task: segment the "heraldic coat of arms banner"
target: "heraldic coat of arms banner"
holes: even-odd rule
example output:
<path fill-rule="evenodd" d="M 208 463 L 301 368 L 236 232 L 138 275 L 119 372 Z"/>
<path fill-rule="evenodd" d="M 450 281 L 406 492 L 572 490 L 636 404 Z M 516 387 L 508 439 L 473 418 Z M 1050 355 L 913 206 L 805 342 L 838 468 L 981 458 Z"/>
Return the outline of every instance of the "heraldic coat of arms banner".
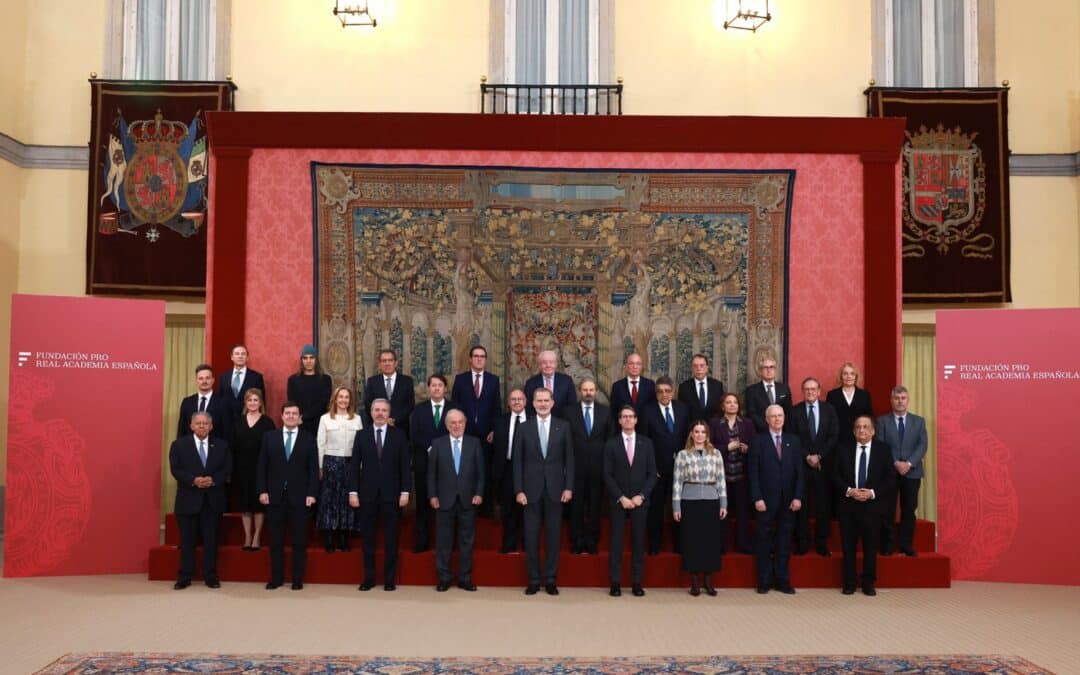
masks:
<path fill-rule="evenodd" d="M 907 117 L 903 151 L 902 212 L 903 302 L 908 303 L 1007 302 L 1011 300 L 1009 269 L 1010 262 L 1009 187 L 1007 116 L 1007 88 L 951 89 L 910 89 L 873 87 L 867 90 L 869 117 Z"/>
<path fill-rule="evenodd" d="M 232 82 L 115 81 L 91 79 L 92 114 L 89 159 L 87 263 L 87 294 L 171 296 L 201 298 L 205 296 L 207 234 L 205 228 L 208 183 L 206 111 L 233 110 L 235 86 Z"/>

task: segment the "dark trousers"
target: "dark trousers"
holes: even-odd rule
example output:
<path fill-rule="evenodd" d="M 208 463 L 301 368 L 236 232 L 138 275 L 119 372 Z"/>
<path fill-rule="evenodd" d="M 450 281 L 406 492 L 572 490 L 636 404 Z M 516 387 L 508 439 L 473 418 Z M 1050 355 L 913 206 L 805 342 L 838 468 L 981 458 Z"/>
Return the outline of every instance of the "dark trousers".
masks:
<path fill-rule="evenodd" d="M 485 481 L 482 497 L 482 503 L 478 509 L 477 515 L 487 518 L 494 518 L 495 495 L 497 488 L 492 481 Z M 493 446 L 481 437 L 480 441 L 486 475 L 492 475 L 492 468 Z"/>
<path fill-rule="evenodd" d="M 635 585 L 640 585 L 643 577 L 645 546 L 646 523 L 648 512 L 646 505 L 629 510 L 624 510 L 617 502 L 612 505 L 611 516 L 611 548 L 609 558 L 609 569 L 611 584 L 621 583 L 622 574 L 623 550 L 625 523 L 629 519 L 631 530 L 631 582 Z"/>
<path fill-rule="evenodd" d="M 285 530 L 287 524 L 292 536 L 292 581 L 302 583 L 306 569 L 308 526 L 310 518 L 310 509 L 304 506 L 291 505 L 284 498 L 280 503 L 267 506 L 266 517 L 270 538 L 271 583 L 282 584 L 284 576 L 284 552 Z"/>
<path fill-rule="evenodd" d="M 816 547 L 825 547 L 830 533 L 830 523 L 832 510 L 832 487 L 828 469 L 823 466 L 820 470 L 804 466 L 806 493 L 812 501 L 812 505 L 804 503 L 803 507 L 797 513 L 797 522 L 796 533 L 797 549 L 801 552 L 805 552 L 809 547 L 810 542 L 809 519 L 812 511 L 815 519 L 814 536 L 814 543 Z"/>
<path fill-rule="evenodd" d="M 575 455 L 575 482 L 573 498 L 570 504 L 571 519 L 570 526 L 570 536 L 572 546 L 579 549 L 595 549 L 598 544 L 601 527 L 600 523 L 601 503 L 604 492 L 602 473 L 603 464 L 601 455 L 592 456 L 583 451 Z"/>
<path fill-rule="evenodd" d="M 665 473 L 661 472 L 658 480 L 648 500 L 647 530 L 648 534 L 648 552 L 655 554 L 661 550 L 663 538 L 663 529 L 666 511 L 671 507 L 673 480 L 672 471 Z M 679 544 L 679 532 L 678 523 L 672 522 L 672 536 L 673 548 L 678 552 Z"/>
<path fill-rule="evenodd" d="M 758 582 L 759 586 L 767 586 L 774 584 L 782 586 L 790 584 L 789 563 L 792 536 L 796 519 L 794 513 L 786 505 L 779 508 L 764 512 L 757 512 L 757 528 L 755 534 L 755 551 Z"/>
<path fill-rule="evenodd" d="M 881 539 L 881 546 L 883 550 L 891 550 L 895 547 L 901 549 L 913 549 L 913 543 L 915 528 L 915 514 L 918 503 L 918 495 L 922 479 L 911 479 L 897 474 L 896 491 L 899 501 L 899 525 L 897 526 L 895 515 L 895 508 L 889 508 L 882 524 Z"/>
<path fill-rule="evenodd" d="M 726 482 L 729 512 L 729 518 L 734 517 L 736 534 L 735 547 L 739 553 L 753 553 L 753 545 L 750 533 L 750 523 L 755 513 L 750 500 L 748 479 L 744 476 L 738 480 Z"/>
<path fill-rule="evenodd" d="M 880 517 L 867 509 L 865 504 L 852 504 L 840 514 L 840 525 L 843 555 L 843 586 L 852 588 L 856 587 L 856 560 L 858 541 L 862 539 L 863 559 L 862 582 L 863 587 L 873 586 L 876 580 L 876 560 L 878 549 L 878 535 L 880 531 Z"/>
<path fill-rule="evenodd" d="M 499 479 L 498 492 L 502 530 L 502 542 L 501 549 L 509 551 L 514 551 L 521 548 L 521 539 L 523 512 L 521 505 L 516 502 L 511 472 L 507 469 Z"/>
<path fill-rule="evenodd" d="M 203 578 L 208 581 L 218 580 L 216 567 L 218 548 L 218 531 L 222 515 L 212 510 L 205 502 L 200 512 L 193 514 L 175 514 L 181 540 L 180 551 L 180 565 L 177 580 L 190 581 L 194 575 L 195 559 L 195 549 L 200 536 L 204 547 Z"/>
<path fill-rule="evenodd" d="M 542 495 L 535 501 L 529 501 L 524 508 L 524 543 L 526 555 L 528 583 L 532 585 L 543 583 L 554 584 L 557 576 L 561 538 L 562 503 Z M 542 522 L 545 541 L 545 561 L 541 575 L 539 551 Z"/>
<path fill-rule="evenodd" d="M 433 511 L 430 505 L 430 499 L 427 488 L 427 466 L 428 458 L 426 451 L 421 453 L 413 453 L 413 482 L 416 500 L 415 505 L 415 533 L 414 548 L 429 549 L 431 544 L 430 529 Z"/>
<path fill-rule="evenodd" d="M 362 501 L 360 505 L 359 521 L 362 537 L 364 569 L 364 581 L 370 583 L 375 583 L 376 571 L 376 562 L 377 526 L 381 524 L 383 532 L 385 554 L 384 563 L 384 583 L 395 583 L 398 553 L 398 528 L 400 509 L 395 497 L 395 501 L 374 500 L 366 502 Z"/>
<path fill-rule="evenodd" d="M 457 533 L 458 553 L 458 579 L 460 583 L 472 583 L 473 552 L 475 535 L 475 522 L 478 511 L 470 504 L 465 506 L 458 497 L 450 508 L 441 508 L 435 512 L 436 528 L 436 544 L 435 563 L 438 580 L 442 583 L 450 583 L 453 577 L 451 563 L 455 532 Z"/>

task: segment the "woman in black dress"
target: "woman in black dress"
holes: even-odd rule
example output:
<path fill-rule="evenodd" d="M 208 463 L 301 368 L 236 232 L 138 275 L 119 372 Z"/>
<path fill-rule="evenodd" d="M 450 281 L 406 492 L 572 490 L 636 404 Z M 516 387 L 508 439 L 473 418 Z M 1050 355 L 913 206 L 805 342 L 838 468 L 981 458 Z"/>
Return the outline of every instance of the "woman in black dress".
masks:
<path fill-rule="evenodd" d="M 723 521 L 727 514 L 727 503 L 723 455 L 711 444 L 709 426 L 703 419 L 692 422 L 685 448 L 677 454 L 674 465 L 672 506 L 674 519 L 681 524 L 680 535 L 683 566 L 691 575 L 690 595 L 699 596 L 701 583 L 707 595 L 713 596 L 717 593 L 712 583 L 712 575 L 720 569 L 726 534 Z"/>
<path fill-rule="evenodd" d="M 243 412 L 234 423 L 230 441 L 234 461 L 232 479 L 232 493 L 236 509 L 240 511 L 245 535 L 243 551 L 255 551 L 259 549 L 260 535 L 264 518 L 264 508 L 259 502 L 256 487 L 257 464 L 264 433 L 276 428 L 265 412 L 261 391 L 257 388 L 249 388 L 243 394 Z"/>
<path fill-rule="evenodd" d="M 858 368 L 851 362 L 845 362 L 841 367 L 838 377 L 838 387 L 829 391 L 825 400 L 836 409 L 840 430 L 840 439 L 841 443 L 846 439 L 854 442 L 853 425 L 855 419 L 861 415 L 869 415 L 873 419 L 873 411 L 870 395 L 866 390 L 858 387 L 860 376 Z"/>
<path fill-rule="evenodd" d="M 331 377 L 323 372 L 317 358 L 317 353 L 313 345 L 307 344 L 301 349 L 300 370 L 287 379 L 287 399 L 300 406 L 302 422 L 300 427 L 314 436 L 317 434 L 320 418 L 327 410 L 330 402 L 332 387 Z"/>
<path fill-rule="evenodd" d="M 722 396 L 720 404 L 720 415 L 710 420 L 710 436 L 713 444 L 723 454 L 726 488 L 728 499 L 729 513 L 735 517 L 736 541 L 736 550 L 740 553 L 748 554 L 753 552 L 749 524 L 753 516 L 749 494 L 748 478 L 746 474 L 748 448 L 751 440 L 756 433 L 752 421 L 748 418 L 739 416 L 740 406 L 738 395 L 729 392 Z"/>

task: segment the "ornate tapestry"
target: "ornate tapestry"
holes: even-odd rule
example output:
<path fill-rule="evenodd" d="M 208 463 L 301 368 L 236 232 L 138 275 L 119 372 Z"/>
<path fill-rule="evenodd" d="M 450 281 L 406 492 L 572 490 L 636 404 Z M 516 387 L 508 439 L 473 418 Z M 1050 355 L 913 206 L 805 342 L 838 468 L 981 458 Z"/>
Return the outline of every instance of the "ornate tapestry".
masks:
<path fill-rule="evenodd" d="M 205 118 L 206 111 L 232 110 L 235 86 L 232 82 L 171 82 L 91 80 L 91 134 L 89 161 L 87 252 L 87 294 L 174 296 L 202 298 L 205 294 L 207 236 L 205 228 L 208 164 Z"/>
<path fill-rule="evenodd" d="M 468 367 L 468 348 L 481 343 L 489 350 L 489 369 L 516 387 L 535 371 L 538 352 L 551 348 L 560 356 L 559 368 L 578 381 L 587 374 L 597 378 L 602 393 L 621 375 L 624 356 L 639 352 L 651 377 L 668 374 L 678 382 L 690 376 L 690 361 L 695 352 L 708 355 L 714 374 L 733 390 L 744 387 L 752 360 L 764 351 L 785 362 L 787 334 L 787 245 L 794 171 L 715 171 L 697 172 L 529 170 L 476 167 L 398 167 L 312 163 L 315 229 L 316 327 L 324 366 L 337 383 L 358 387 L 374 368 L 379 348 L 392 347 L 421 390 L 428 374 L 459 372 Z"/>
<path fill-rule="evenodd" d="M 904 303 L 1007 302 L 1011 300 L 1007 88 L 964 89 L 923 89 L 869 88 L 868 93 L 868 116 L 907 118 L 903 156 L 902 252 Z"/>

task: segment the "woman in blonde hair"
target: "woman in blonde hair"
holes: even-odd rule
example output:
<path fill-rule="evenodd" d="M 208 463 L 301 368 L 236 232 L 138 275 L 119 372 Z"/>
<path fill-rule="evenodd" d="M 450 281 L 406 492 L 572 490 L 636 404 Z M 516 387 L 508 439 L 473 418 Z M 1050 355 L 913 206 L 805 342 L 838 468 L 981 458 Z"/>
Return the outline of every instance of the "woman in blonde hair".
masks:
<path fill-rule="evenodd" d="M 825 399 L 836 410 L 840 429 L 840 439 L 841 443 L 846 439 L 854 442 L 853 428 L 854 420 L 861 415 L 869 415 L 873 419 L 873 412 L 870 394 L 864 389 L 859 387 L 860 373 L 856 365 L 851 362 L 845 362 L 841 367 L 838 374 L 838 387 L 829 391 Z"/>
<path fill-rule="evenodd" d="M 249 388 L 243 394 L 243 411 L 234 423 L 229 441 L 233 453 L 234 461 L 231 489 L 235 507 L 240 512 L 244 533 L 243 551 L 257 551 L 260 547 L 260 538 L 264 517 L 264 506 L 260 504 L 256 487 L 257 464 L 264 433 L 275 430 L 275 425 L 265 413 L 262 391 L 257 388 Z"/>
<path fill-rule="evenodd" d="M 674 519 L 681 524 L 680 533 L 683 567 L 691 576 L 690 595 L 699 596 L 702 582 L 707 595 L 714 596 L 718 593 L 712 585 L 712 574 L 720 569 L 726 534 L 723 519 L 728 515 L 723 456 L 711 443 L 709 426 L 703 419 L 692 423 L 685 448 L 675 457 L 672 502 Z"/>
<path fill-rule="evenodd" d="M 336 550 L 349 551 L 348 533 L 355 528 L 355 512 L 348 503 L 348 479 L 355 433 L 362 428 L 361 417 L 355 411 L 351 389 L 341 386 L 335 389 L 330 400 L 329 410 L 319 418 L 317 439 L 321 484 L 318 504 L 317 527 L 323 531 L 326 552 L 331 553 Z"/>

